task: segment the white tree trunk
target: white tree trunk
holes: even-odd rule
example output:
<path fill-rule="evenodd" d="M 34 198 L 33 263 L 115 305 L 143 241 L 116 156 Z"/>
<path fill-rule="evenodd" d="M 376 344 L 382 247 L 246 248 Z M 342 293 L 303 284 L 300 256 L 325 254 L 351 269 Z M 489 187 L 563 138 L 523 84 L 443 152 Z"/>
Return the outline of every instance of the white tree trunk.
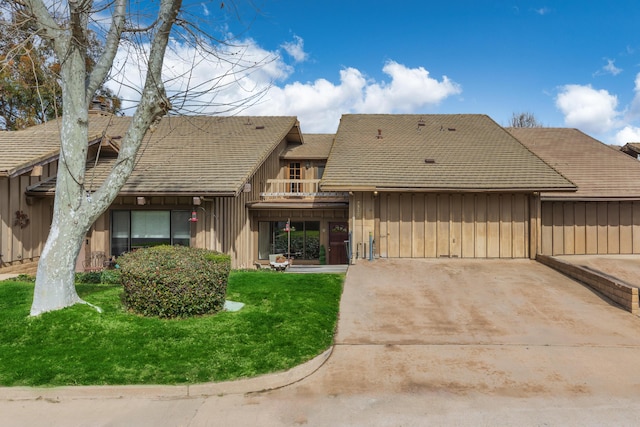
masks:
<path fill-rule="evenodd" d="M 34 296 L 30 314 L 35 316 L 45 312 L 55 310 L 73 305 L 82 301 L 77 294 L 75 286 L 75 262 L 83 241 L 84 235 L 80 234 L 79 229 L 68 222 L 61 224 L 53 222 L 49 236 L 42 253 L 37 270 Z"/>

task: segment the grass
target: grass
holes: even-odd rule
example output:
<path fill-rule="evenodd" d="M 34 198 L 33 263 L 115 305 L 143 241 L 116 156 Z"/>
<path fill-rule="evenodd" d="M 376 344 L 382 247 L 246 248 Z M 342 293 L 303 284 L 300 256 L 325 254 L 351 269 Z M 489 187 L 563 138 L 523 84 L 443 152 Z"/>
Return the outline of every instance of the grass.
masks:
<path fill-rule="evenodd" d="M 102 315 L 87 305 L 78 305 L 36 317 L 28 317 L 33 291 L 33 283 L 8 281 L 0 282 L 0 386 L 38 386 L 144 384 L 182 384 L 229 380 L 285 370 L 311 359 L 329 347 L 333 339 L 344 275 L 328 274 L 287 274 L 267 272 L 231 272 L 226 299 L 245 303 L 243 310 L 181 320 L 165 320 L 141 317 L 130 313 L 120 304 L 122 288 L 116 285 L 77 284 L 78 292 L 83 299 L 102 308 Z"/>

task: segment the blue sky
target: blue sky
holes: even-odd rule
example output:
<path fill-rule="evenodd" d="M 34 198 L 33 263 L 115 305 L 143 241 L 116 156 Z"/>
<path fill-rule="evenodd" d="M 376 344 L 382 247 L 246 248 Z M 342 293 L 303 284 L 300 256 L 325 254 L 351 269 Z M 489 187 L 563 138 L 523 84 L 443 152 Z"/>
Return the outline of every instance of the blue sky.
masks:
<path fill-rule="evenodd" d="M 604 142 L 619 144 L 640 139 L 640 30 L 640 5 L 632 1 L 467 1 L 434 2 L 424 1 L 364 1 L 254 0 L 259 13 L 238 2 L 245 28 L 232 20 L 224 21 L 225 29 L 237 36 L 246 56 L 267 57 L 273 59 L 260 71 L 248 76 L 241 89 L 245 93 L 271 85 L 257 103 L 238 114 L 297 115 L 304 132 L 336 132 L 340 114 L 348 113 L 483 113 L 505 126 L 514 112 L 532 112 L 545 126 L 575 127 Z M 220 2 L 191 2 L 191 12 L 199 15 L 212 26 L 221 24 L 221 14 L 230 12 L 227 5 L 220 11 Z M 212 74 L 210 66 L 204 74 Z"/>

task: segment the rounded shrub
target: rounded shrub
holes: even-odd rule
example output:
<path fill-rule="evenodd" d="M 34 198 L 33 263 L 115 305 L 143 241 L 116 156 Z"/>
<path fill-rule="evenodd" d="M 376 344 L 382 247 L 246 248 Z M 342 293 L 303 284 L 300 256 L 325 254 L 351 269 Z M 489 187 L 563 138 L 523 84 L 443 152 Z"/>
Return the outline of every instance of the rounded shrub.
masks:
<path fill-rule="evenodd" d="M 124 289 L 124 304 L 130 309 L 144 316 L 155 316 L 163 318 L 187 317 L 218 312 L 224 307 L 226 291 L 230 269 L 230 256 L 203 249 L 178 246 L 156 246 L 125 254 L 117 258 L 120 269 L 120 279 Z"/>

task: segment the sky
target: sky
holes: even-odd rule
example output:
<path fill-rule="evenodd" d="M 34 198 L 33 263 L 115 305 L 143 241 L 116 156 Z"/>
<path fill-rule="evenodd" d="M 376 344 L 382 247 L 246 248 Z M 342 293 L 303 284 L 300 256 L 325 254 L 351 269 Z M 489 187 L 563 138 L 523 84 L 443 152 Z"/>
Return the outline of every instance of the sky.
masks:
<path fill-rule="evenodd" d="M 474 113 L 485 114 L 506 127 L 514 113 L 530 112 L 546 127 L 574 127 L 605 143 L 620 145 L 640 139 L 640 2 L 623 0 L 567 0 L 443 1 L 267 0 L 240 0 L 230 6 L 219 1 L 185 0 L 185 14 L 205 29 L 232 39 L 231 44 L 216 47 L 236 59 L 226 62 L 198 52 L 175 38 L 164 61 L 169 92 L 176 94 L 195 88 L 198 96 L 173 100 L 175 109 L 195 114 L 293 115 L 299 118 L 303 133 L 335 133 L 342 114 L 373 113 L 450 114 Z M 138 95 L 132 88 L 139 84 L 144 66 L 137 55 L 119 53 L 110 85 L 124 100 L 136 101 Z M 242 107 L 229 111 L 240 100 L 246 100 Z"/>

